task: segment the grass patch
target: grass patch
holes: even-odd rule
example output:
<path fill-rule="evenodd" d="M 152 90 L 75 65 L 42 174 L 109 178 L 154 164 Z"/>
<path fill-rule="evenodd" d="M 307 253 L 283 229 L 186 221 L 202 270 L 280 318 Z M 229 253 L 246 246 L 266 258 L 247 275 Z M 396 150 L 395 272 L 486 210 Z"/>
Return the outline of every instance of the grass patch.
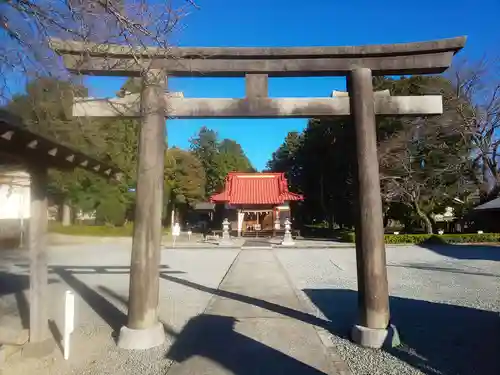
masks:
<path fill-rule="evenodd" d="M 132 223 L 121 226 L 95 225 L 80 225 L 62 226 L 62 224 L 58 222 L 49 222 L 49 232 L 67 235 L 82 236 L 111 237 L 128 237 L 132 236 L 133 232 L 133 225 Z"/>
<path fill-rule="evenodd" d="M 133 234 L 133 223 L 128 223 L 123 226 L 99 225 L 78 225 L 64 226 L 59 222 L 49 222 L 49 232 L 67 235 L 82 236 L 109 237 L 131 237 Z M 163 228 L 163 235 L 170 233 L 169 228 Z"/>

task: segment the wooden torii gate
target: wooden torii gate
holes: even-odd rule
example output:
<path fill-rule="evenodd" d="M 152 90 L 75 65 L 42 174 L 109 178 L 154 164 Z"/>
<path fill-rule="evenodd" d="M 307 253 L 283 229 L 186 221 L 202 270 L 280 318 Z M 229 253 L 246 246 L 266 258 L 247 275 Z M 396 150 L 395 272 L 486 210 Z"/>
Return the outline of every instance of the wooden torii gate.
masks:
<path fill-rule="evenodd" d="M 376 75 L 434 74 L 444 72 L 450 65 L 453 57 L 465 44 L 465 36 L 450 39 L 404 44 L 334 47 L 255 48 L 133 48 L 116 45 L 99 45 L 70 41 L 52 40 L 52 48 L 63 57 L 64 64 L 71 72 L 107 76 L 130 76 L 143 77 L 142 94 L 107 100 L 78 99 L 74 106 L 74 116 L 141 117 L 138 166 L 137 199 L 131 266 L 128 323 L 121 331 L 118 344 L 123 348 L 143 349 L 159 345 L 164 341 L 163 329 L 157 318 L 159 283 L 158 270 L 160 255 L 161 220 L 165 118 L 263 118 L 343 116 L 352 115 L 356 137 L 358 210 L 356 230 L 356 247 L 359 302 L 359 322 L 353 329 L 353 339 L 364 346 L 380 347 L 388 335 L 389 315 L 389 302 L 376 139 L 376 126 L 375 115 L 430 115 L 442 113 L 442 96 L 394 97 L 387 95 L 373 95 L 372 77 Z M 347 76 L 348 96 L 330 98 L 268 98 L 268 77 L 292 77 L 297 76 Z M 197 98 L 182 98 L 166 94 L 168 76 L 225 77 L 246 77 L 246 97 L 242 99 L 224 98 L 211 99 Z"/>

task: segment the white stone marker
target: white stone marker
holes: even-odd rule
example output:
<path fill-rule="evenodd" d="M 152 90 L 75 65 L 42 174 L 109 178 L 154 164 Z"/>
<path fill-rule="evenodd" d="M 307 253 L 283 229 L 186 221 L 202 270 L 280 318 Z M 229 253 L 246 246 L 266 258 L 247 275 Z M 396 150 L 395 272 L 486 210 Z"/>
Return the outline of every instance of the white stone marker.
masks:
<path fill-rule="evenodd" d="M 180 225 L 177 221 L 177 223 L 175 223 L 172 229 L 173 247 L 175 247 L 176 238 L 180 236 L 181 228 L 180 229 Z"/>
<path fill-rule="evenodd" d="M 74 329 L 75 302 L 74 293 L 69 290 L 65 292 L 65 303 L 64 326 L 63 349 L 64 359 L 69 360 L 70 344 L 70 335 Z"/>

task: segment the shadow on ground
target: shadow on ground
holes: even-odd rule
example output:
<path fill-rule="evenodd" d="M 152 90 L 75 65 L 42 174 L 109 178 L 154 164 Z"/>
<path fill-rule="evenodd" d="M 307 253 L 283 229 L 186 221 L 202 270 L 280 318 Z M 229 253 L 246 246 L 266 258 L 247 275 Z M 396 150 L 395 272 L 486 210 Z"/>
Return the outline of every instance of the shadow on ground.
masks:
<path fill-rule="evenodd" d="M 122 310 L 126 310 L 127 301 L 122 297 L 115 293 L 111 289 L 101 286 L 92 286 L 79 279 L 77 275 L 108 274 L 113 275 L 130 274 L 130 267 L 126 266 L 96 266 L 92 265 L 86 266 L 58 265 L 49 266 L 49 274 L 56 275 L 80 296 L 85 303 L 102 319 L 106 322 L 115 333 L 119 331 L 126 323 L 127 319 L 126 313 Z M 5 272 L 0 272 L 0 295 L 10 293 L 16 293 L 16 297 L 18 304 L 24 328 L 29 328 L 24 324 L 29 324 L 29 303 L 24 299 L 24 294 L 18 296 L 19 292 L 29 288 L 29 276 L 25 275 L 20 275 L 8 274 L 8 277 L 4 276 Z M 168 265 L 162 265 L 159 270 L 164 273 L 181 274 L 184 272 L 171 270 Z M 108 300 L 108 296 L 117 301 L 124 306 L 124 309 L 117 308 L 113 303 Z M 58 327 L 51 326 L 51 330 L 54 336 L 58 335 L 54 328 Z M 18 264 L 16 267 L 28 269 L 26 265 Z M 49 279 L 49 283 L 56 282 L 59 280 Z"/>
<path fill-rule="evenodd" d="M 180 284 L 191 288 L 218 296 L 234 300 L 258 307 L 298 320 L 310 324 L 320 327 L 327 328 L 330 324 L 325 320 L 317 317 L 311 314 L 306 313 L 284 306 L 253 297 L 248 296 L 233 292 L 212 288 L 183 279 L 163 273 L 160 273 L 160 277 L 166 280 Z"/>
<path fill-rule="evenodd" d="M 472 374 L 491 375 L 500 374 L 500 363 L 498 359 L 500 344 L 500 314 L 494 312 L 406 298 L 390 297 L 392 322 L 399 328 L 403 346 L 387 350 L 390 354 L 411 365 L 426 374 L 453 374 L 468 375 Z M 304 291 L 315 305 L 320 309 L 331 322 L 330 329 L 333 334 L 347 338 L 357 315 L 357 292 L 352 290 L 326 289 L 310 289 Z"/>
<path fill-rule="evenodd" d="M 3 271 L 0 271 L 0 296 L 12 294 L 14 295 L 16 302 L 19 316 L 23 329 L 29 329 L 29 303 L 24 291 L 29 290 L 30 284 L 29 275 L 21 275 Z M 59 281 L 52 278 L 48 280 L 48 284 L 58 283 Z"/>
<path fill-rule="evenodd" d="M 237 375 L 277 374 L 279 373 L 313 375 L 323 374 L 324 373 L 281 352 L 253 339 L 239 333 L 234 329 L 237 322 L 236 318 L 214 315 L 202 314 L 190 319 L 179 334 L 165 323 L 163 323 L 166 334 L 174 339 L 174 343 L 170 348 L 166 357 L 178 363 L 174 366 L 171 373 L 176 374 L 175 366 L 180 366 L 186 361 L 193 357 L 204 357 Z M 202 291 L 262 307 L 305 321 L 323 325 L 327 322 L 310 315 L 254 298 L 238 294 L 215 289 L 161 273 L 161 278 Z M 96 289 L 115 300 L 125 307 L 128 303 L 128 298 L 113 291 L 105 286 L 101 285 Z M 110 305 L 115 308 L 109 301 L 105 302 Z M 207 370 L 201 367 L 200 371 Z"/>
<path fill-rule="evenodd" d="M 419 246 L 430 250 L 440 255 L 461 260 L 477 260 L 500 261 L 500 246 L 492 245 L 459 244 L 442 244 L 424 243 L 419 245 Z"/>
<path fill-rule="evenodd" d="M 478 276 L 482 276 L 500 278 L 500 273 L 480 272 L 465 270 L 460 268 L 450 267 L 442 267 L 429 265 L 428 263 L 406 263 L 402 264 L 390 264 L 386 267 L 396 268 L 413 269 L 428 271 L 435 271 L 440 272 L 460 274 Z"/>
<path fill-rule="evenodd" d="M 190 319 L 179 334 L 165 323 L 163 323 L 166 334 L 174 339 L 174 343 L 169 350 L 166 357 L 181 364 L 192 357 L 198 356 L 206 358 L 216 363 L 237 375 L 278 374 L 277 373 L 315 375 L 324 373 L 262 343 L 252 339 L 235 331 L 234 327 L 237 322 L 236 318 L 214 315 L 202 314 Z M 128 300 L 125 296 L 121 295 L 106 287 L 101 285 L 98 290 L 114 299 L 124 306 L 128 305 Z"/>
<path fill-rule="evenodd" d="M 477 374 L 486 375 L 500 374 L 500 363 L 497 359 L 500 346 L 500 315 L 493 312 L 458 306 L 397 297 L 391 297 L 392 320 L 400 330 L 403 346 L 387 351 L 394 356 L 427 374 Z M 234 330 L 235 318 L 203 314 L 190 320 L 179 334 L 166 328 L 166 332 L 177 338 L 166 357 L 181 363 L 194 356 L 206 357 L 237 375 L 286 373 L 295 374 L 321 374 L 321 372 L 276 350 L 239 333 Z M 346 338 L 357 316 L 357 292 L 352 290 L 326 289 L 310 289 L 304 291 L 315 305 L 321 310 L 330 321 L 323 320 L 312 315 L 253 297 L 208 287 L 170 275 L 183 272 L 170 270 L 164 265 L 160 272 L 160 277 L 201 291 L 251 304 L 328 330 L 338 336 Z M 50 273 L 56 274 L 80 295 L 84 301 L 117 332 L 126 321 L 126 315 L 107 298 L 113 299 L 123 305 L 127 304 L 127 296 L 121 296 L 105 286 L 92 287 L 81 281 L 76 275 L 105 273 L 116 274 L 129 274 L 129 267 L 105 266 L 51 266 Z M 29 287 L 27 276 L 8 275 L 9 283 L 2 282 L 6 277 L 4 272 L 0 277 L 0 295 Z"/>
<path fill-rule="evenodd" d="M 101 274 L 130 274 L 130 267 L 126 266 L 67 266 L 51 266 L 48 272 L 56 274 L 74 290 L 112 329 L 116 333 L 126 324 L 127 320 L 126 314 L 112 303 L 104 296 L 93 288 L 80 280 L 76 275 Z M 121 304 L 128 302 L 110 289 L 102 286 L 96 288 L 121 303 Z M 184 272 L 170 270 L 169 266 L 163 265 L 160 268 L 161 272 L 178 274 Z"/>
<path fill-rule="evenodd" d="M 182 363 L 196 356 L 202 357 L 216 363 L 236 375 L 262 375 L 287 374 L 318 375 L 324 373 L 260 342 L 239 333 L 235 331 L 236 318 L 231 317 L 202 314 L 191 319 L 179 334 L 174 334 L 176 338 L 166 357 L 175 361 L 182 367 Z M 199 371 L 206 370 L 206 364 L 200 363 L 190 367 Z M 170 370 L 174 375 L 178 365 L 174 364 Z"/>

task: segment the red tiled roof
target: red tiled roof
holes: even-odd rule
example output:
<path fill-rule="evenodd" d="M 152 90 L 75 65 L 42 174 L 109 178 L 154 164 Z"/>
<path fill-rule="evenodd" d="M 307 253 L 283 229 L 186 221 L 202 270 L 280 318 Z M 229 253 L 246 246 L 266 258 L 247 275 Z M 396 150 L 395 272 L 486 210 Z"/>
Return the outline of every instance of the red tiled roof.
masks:
<path fill-rule="evenodd" d="M 210 200 L 216 203 L 226 202 L 232 204 L 281 204 L 287 201 L 292 201 L 303 200 L 303 196 L 288 191 L 288 185 L 284 173 L 246 173 L 230 172 L 226 178 L 224 191 L 218 194 L 213 195 Z"/>

